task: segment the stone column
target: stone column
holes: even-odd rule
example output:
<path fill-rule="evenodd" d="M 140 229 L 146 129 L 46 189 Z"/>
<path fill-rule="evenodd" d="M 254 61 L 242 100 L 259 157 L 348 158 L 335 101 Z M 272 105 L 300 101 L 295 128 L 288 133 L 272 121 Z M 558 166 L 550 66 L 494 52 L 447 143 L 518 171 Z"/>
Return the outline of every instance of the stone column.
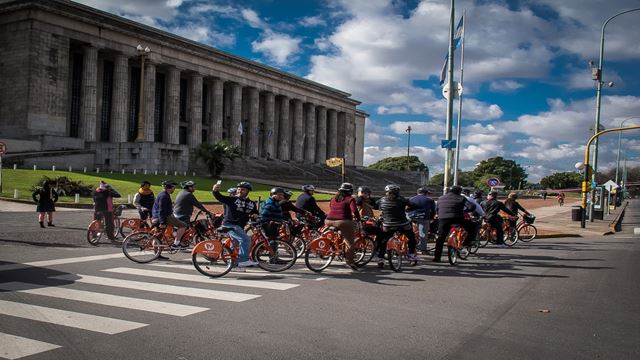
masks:
<path fill-rule="evenodd" d="M 85 141 L 92 142 L 96 141 L 97 104 L 97 75 L 98 65 L 97 61 L 98 49 L 91 46 L 84 47 L 83 61 L 81 103 L 81 117 L 79 134 Z"/>
<path fill-rule="evenodd" d="M 249 88 L 249 114 L 248 129 L 245 129 L 247 135 L 248 145 L 248 155 L 253 158 L 257 158 L 260 156 L 259 139 L 260 134 L 259 129 L 260 125 L 259 122 L 259 102 L 260 98 L 258 89 L 254 88 Z"/>
<path fill-rule="evenodd" d="M 355 139 L 356 137 L 355 146 L 355 166 L 363 166 L 364 150 L 364 142 L 365 120 L 366 122 L 365 114 L 361 112 L 356 112 L 355 125 Z"/>
<path fill-rule="evenodd" d="M 201 74 L 192 74 L 190 80 L 188 115 L 187 121 L 189 125 L 188 140 L 189 148 L 195 148 L 202 143 L 202 112 L 203 78 Z"/>
<path fill-rule="evenodd" d="M 333 109 L 328 109 L 328 121 L 327 144 L 327 157 L 332 158 L 337 157 L 337 147 L 338 133 L 337 129 L 338 125 L 337 118 L 337 111 Z"/>
<path fill-rule="evenodd" d="M 304 162 L 311 163 L 315 162 L 316 146 L 316 106 L 311 103 L 307 103 L 305 111 L 306 115 L 305 116 L 305 135 L 305 155 Z"/>
<path fill-rule="evenodd" d="M 143 105 L 144 109 L 144 141 L 149 142 L 155 142 L 155 104 L 156 70 L 156 65 L 146 61 L 144 79 L 145 80 L 144 87 Z"/>
<path fill-rule="evenodd" d="M 297 162 L 302 162 L 304 159 L 304 133 L 303 110 L 303 105 L 302 101 L 298 99 L 294 99 L 293 124 L 293 136 L 292 141 L 293 145 L 292 150 L 292 159 Z"/>
<path fill-rule="evenodd" d="M 278 149 L 278 158 L 281 160 L 286 161 L 290 160 L 290 152 L 291 148 L 290 144 L 291 140 L 291 129 L 289 115 L 289 98 L 285 96 L 282 96 L 280 106 L 280 119 L 279 123 L 278 140 L 279 144 Z"/>
<path fill-rule="evenodd" d="M 337 119 L 337 156 L 344 158 L 345 154 L 345 135 L 346 117 L 346 113 L 341 111 L 342 112 L 338 112 Z"/>
<path fill-rule="evenodd" d="M 263 142 L 264 146 L 264 154 L 266 158 L 271 158 L 276 156 L 275 139 L 276 132 L 275 131 L 275 97 L 274 93 L 268 92 L 264 94 L 265 98 L 264 131 L 264 138 Z"/>
<path fill-rule="evenodd" d="M 316 156 L 315 163 L 324 163 L 327 158 L 327 109 L 324 107 L 317 107 L 317 131 L 316 152 Z"/>
<path fill-rule="evenodd" d="M 217 142 L 222 140 L 223 128 L 223 116 L 224 118 L 223 110 L 224 108 L 223 103 L 224 81 L 220 79 L 214 79 L 212 83 L 213 84 L 212 91 L 213 95 L 212 100 L 212 126 L 210 130 L 210 138 L 212 142 Z"/>
<path fill-rule="evenodd" d="M 129 71 L 128 57 L 119 54 L 115 56 L 114 63 L 113 95 L 111 113 L 112 119 L 110 131 L 110 141 L 120 143 L 127 142 L 128 126 L 129 87 L 128 85 Z"/>
<path fill-rule="evenodd" d="M 345 128 L 344 147 L 345 165 L 353 166 L 355 163 L 355 114 L 351 112 L 347 112 L 345 116 Z"/>
<path fill-rule="evenodd" d="M 179 110 L 180 88 L 180 70 L 174 67 L 168 69 L 167 84 L 166 119 L 164 126 L 164 133 L 163 138 L 166 143 L 173 144 L 179 144 Z"/>
<path fill-rule="evenodd" d="M 241 122 L 242 104 L 242 85 L 234 83 L 232 86 L 232 99 L 231 124 L 229 130 L 230 134 L 229 135 L 230 141 L 232 145 L 240 147 L 241 145 L 241 135 L 239 130 Z M 247 129 L 242 129 L 243 133 Z"/>

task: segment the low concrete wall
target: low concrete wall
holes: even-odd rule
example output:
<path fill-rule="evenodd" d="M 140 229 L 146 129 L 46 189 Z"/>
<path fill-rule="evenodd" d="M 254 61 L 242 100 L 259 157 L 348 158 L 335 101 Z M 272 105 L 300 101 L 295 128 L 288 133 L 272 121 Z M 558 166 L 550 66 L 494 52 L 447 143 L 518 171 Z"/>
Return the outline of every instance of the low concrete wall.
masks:
<path fill-rule="evenodd" d="M 23 152 L 42 151 L 42 146 L 40 141 L 21 140 L 15 139 L 10 139 L 0 138 L 0 142 L 6 143 L 8 153 Z"/>
<path fill-rule="evenodd" d="M 56 166 L 57 170 L 67 170 L 70 165 L 75 169 L 81 169 L 86 166 L 88 170 L 94 168 L 94 153 L 89 153 L 85 154 L 77 154 L 63 155 L 55 157 L 32 157 L 22 160 L 21 168 L 32 168 L 35 164 L 38 169 L 45 169 L 50 170 L 52 166 Z"/>

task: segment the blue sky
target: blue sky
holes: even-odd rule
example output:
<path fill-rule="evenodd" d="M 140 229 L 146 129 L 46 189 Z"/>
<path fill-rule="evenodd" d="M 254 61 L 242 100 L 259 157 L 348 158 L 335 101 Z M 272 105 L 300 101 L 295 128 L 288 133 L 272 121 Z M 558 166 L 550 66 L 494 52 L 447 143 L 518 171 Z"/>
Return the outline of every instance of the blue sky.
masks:
<path fill-rule="evenodd" d="M 412 125 L 411 153 L 420 157 L 434 174 L 443 171 L 444 153 L 438 146 L 443 138 L 446 106 L 438 80 L 448 41 L 449 0 L 297 0 L 228 1 L 216 0 L 80 0 L 79 2 L 150 25 L 348 92 L 363 103 L 360 108 L 370 114 L 366 127 L 365 165 L 391 155 L 406 155 L 406 127 Z M 601 27 L 606 18 L 618 12 L 640 6 L 638 0 L 525 0 L 458 0 L 456 22 L 467 9 L 461 163 L 462 169 L 472 169 L 477 162 L 498 155 L 515 160 L 526 168 L 531 182 L 555 171 L 573 170 L 573 165 L 583 157 L 584 147 L 595 118 L 595 84 L 591 77 L 588 60 L 597 62 Z M 601 123 L 607 128 L 617 126 L 623 119 L 640 115 L 640 15 L 639 11 L 616 18 L 606 28 L 604 79 L 616 84 L 603 90 Z M 615 166 L 618 135 L 609 135 L 600 142 L 600 166 L 607 169 Z M 640 136 L 636 131 L 623 136 L 628 166 L 639 166 Z M 460 50 L 456 50 L 456 64 L 458 70 Z"/>

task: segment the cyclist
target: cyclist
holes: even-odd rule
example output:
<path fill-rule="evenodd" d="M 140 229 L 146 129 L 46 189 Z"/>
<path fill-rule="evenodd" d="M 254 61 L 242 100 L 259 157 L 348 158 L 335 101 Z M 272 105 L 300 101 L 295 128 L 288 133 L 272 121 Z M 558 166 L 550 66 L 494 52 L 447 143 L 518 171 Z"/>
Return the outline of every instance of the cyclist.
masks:
<path fill-rule="evenodd" d="M 502 226 L 503 219 L 500 215 L 501 211 L 513 216 L 515 215 L 512 211 L 507 208 L 503 203 L 497 200 L 497 195 L 498 195 L 496 191 L 491 191 L 485 201 L 481 203 L 481 205 L 486 214 L 485 213 L 485 218 L 488 223 L 496 230 L 497 243 L 499 247 L 506 247 L 504 240 L 504 234 Z"/>
<path fill-rule="evenodd" d="M 357 208 L 355 200 L 352 196 L 353 190 L 353 185 L 349 183 L 342 183 L 335 196 L 330 200 L 330 211 L 326 220 L 326 225 L 338 228 L 341 232 L 344 240 L 345 250 L 345 261 L 348 266 L 357 271 L 358 269 L 354 261 L 354 218 L 360 222 L 360 215 Z"/>
<path fill-rule="evenodd" d="M 446 194 L 439 198 L 437 204 L 437 215 L 439 220 L 438 225 L 438 234 L 436 242 L 436 247 L 433 262 L 440 262 L 443 250 L 445 240 L 448 235 L 452 225 L 457 224 L 463 226 L 469 233 L 468 224 L 464 218 L 464 213 L 474 211 L 476 207 L 462 195 L 462 190 L 461 186 L 453 185 Z"/>
<path fill-rule="evenodd" d="M 561 207 L 564 205 L 565 195 L 563 192 L 560 192 L 557 196 L 557 200 L 558 202 Z"/>
<path fill-rule="evenodd" d="M 151 188 L 151 183 L 145 180 L 140 184 L 140 188 L 135 195 L 133 201 L 134 206 L 138 209 L 140 219 L 144 221 L 151 216 L 151 210 L 153 206 L 155 200 L 155 196 Z"/>
<path fill-rule="evenodd" d="M 114 209 L 113 202 L 113 198 L 118 198 L 122 196 L 105 182 L 101 181 L 99 185 L 95 190 L 92 195 L 94 202 L 94 219 L 98 220 L 103 219 L 107 236 L 111 241 L 115 240 L 114 233 L 114 222 L 113 213 Z"/>
<path fill-rule="evenodd" d="M 358 195 L 356 198 L 356 203 L 360 212 L 361 216 L 365 217 L 374 217 L 374 212 L 373 212 L 377 199 L 372 197 L 370 188 L 366 186 L 360 186 L 358 189 Z"/>
<path fill-rule="evenodd" d="M 528 217 L 532 215 L 518 203 L 517 200 L 518 197 L 516 193 L 512 192 L 508 196 L 507 200 L 505 200 L 504 205 L 510 210 L 517 216 L 519 211 L 524 212 Z M 516 228 L 517 218 L 514 217 L 513 219 L 509 219 L 509 222 L 512 228 Z"/>
<path fill-rule="evenodd" d="M 176 230 L 176 238 L 179 239 L 184 232 L 184 229 L 189 225 L 177 219 L 173 214 L 173 206 L 171 198 L 171 194 L 175 191 L 176 183 L 170 180 L 162 182 L 163 191 L 159 193 L 154 202 L 152 209 L 152 223 L 161 227 L 165 227 L 167 224 L 173 226 Z M 159 259 L 167 260 L 168 258 L 160 254 Z"/>
<path fill-rule="evenodd" d="M 236 194 L 237 188 L 235 187 L 230 187 L 232 188 L 227 189 L 227 194 L 228 192 L 229 196 L 235 196 Z"/>
<path fill-rule="evenodd" d="M 467 237 L 465 240 L 465 244 L 468 244 L 472 240 L 477 237 L 478 229 L 481 224 L 481 219 L 485 216 L 485 212 L 475 198 L 470 196 L 470 189 L 463 189 L 462 194 L 472 205 L 473 203 L 474 210 L 469 213 L 473 219 L 477 221 L 465 221 L 466 226 L 465 229 L 468 232 Z"/>
<path fill-rule="evenodd" d="M 283 212 L 281 203 L 284 199 L 284 189 L 279 187 L 273 187 L 270 192 L 270 197 L 265 200 L 261 205 L 259 216 L 263 230 L 270 240 L 277 238 L 278 234 L 278 230 L 283 220 Z"/>
<path fill-rule="evenodd" d="M 318 206 L 315 198 L 314 197 L 315 187 L 312 185 L 304 185 L 302 188 L 303 192 L 298 197 L 296 201 L 296 206 L 301 209 L 308 211 L 315 216 L 319 218 L 319 226 L 322 226 L 327 216 L 323 210 Z"/>
<path fill-rule="evenodd" d="M 427 195 L 431 192 L 425 187 L 421 187 L 417 189 L 417 195 L 410 198 L 409 202 L 414 209 L 408 213 L 409 218 L 417 224 L 419 237 L 418 249 L 424 253 L 427 251 L 427 241 L 429 233 L 430 223 L 435 216 L 435 201 Z"/>
<path fill-rule="evenodd" d="M 291 220 L 290 210 L 300 215 L 307 216 L 311 215 L 311 213 L 305 210 L 301 209 L 294 205 L 292 201 L 290 200 L 293 194 L 290 190 L 285 190 L 284 195 L 284 199 L 280 202 L 283 212 L 283 220 Z"/>
<path fill-rule="evenodd" d="M 194 206 L 207 214 L 211 214 L 196 198 L 193 194 L 195 191 L 195 182 L 189 180 L 181 182 L 182 189 L 176 198 L 173 210 L 174 216 L 180 221 L 184 223 L 189 224 L 191 220 Z M 172 249 L 181 249 L 180 243 L 186 229 L 187 228 L 178 228 Z"/>
<path fill-rule="evenodd" d="M 242 268 L 257 265 L 257 263 L 250 260 L 250 254 L 251 238 L 245 233 L 244 229 L 250 218 L 256 216 L 258 212 L 256 203 L 248 198 L 248 194 L 253 189 L 249 182 L 242 181 L 236 185 L 236 196 L 225 196 L 220 193 L 220 189 L 221 185 L 216 183 L 212 189 L 213 197 L 224 205 L 224 213 L 223 226 L 231 228 L 229 232 L 230 237 L 236 242 L 240 244 L 239 251 L 239 257 L 237 267 Z"/>
<path fill-rule="evenodd" d="M 416 241 L 414 232 L 409 219 L 407 218 L 406 211 L 414 209 L 407 199 L 401 196 L 399 186 L 392 184 L 385 186 L 385 196 L 379 199 L 376 203 L 376 209 L 381 210 L 382 220 L 382 232 L 380 240 L 377 242 L 378 262 L 378 268 L 384 268 L 384 257 L 388 240 L 397 232 L 404 234 L 408 239 L 409 255 L 408 257 L 410 261 L 417 261 L 418 259 L 415 253 L 416 247 Z"/>
<path fill-rule="evenodd" d="M 476 190 L 475 192 L 474 190 L 473 198 L 476 202 L 476 203 L 480 204 L 484 199 L 484 192 L 481 190 Z"/>

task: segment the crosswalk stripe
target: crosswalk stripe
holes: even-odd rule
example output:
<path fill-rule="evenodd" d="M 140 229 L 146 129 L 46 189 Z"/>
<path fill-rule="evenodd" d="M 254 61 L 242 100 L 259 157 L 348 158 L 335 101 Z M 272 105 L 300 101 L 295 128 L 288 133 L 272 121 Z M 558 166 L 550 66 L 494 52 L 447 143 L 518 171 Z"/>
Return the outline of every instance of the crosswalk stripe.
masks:
<path fill-rule="evenodd" d="M 169 315 L 182 317 L 208 310 L 208 308 L 185 305 L 123 296 L 65 288 L 57 286 L 48 286 L 19 282 L 10 282 L 8 283 L 0 283 L 0 289 L 5 290 L 71 300 L 123 308 L 164 314 Z"/>
<path fill-rule="evenodd" d="M 300 270 L 307 272 L 309 272 L 309 270 L 305 268 L 296 269 L 292 268 L 285 273 L 280 272 L 276 273 L 259 269 L 248 269 L 244 272 L 231 272 L 225 276 L 225 278 L 232 277 L 242 277 L 246 276 L 261 277 L 279 277 L 295 279 L 316 280 L 318 281 L 327 279 L 325 277 L 319 277 L 315 275 L 309 274 L 295 273 L 295 271 Z M 152 263 L 147 265 L 161 268 L 165 268 L 189 270 L 194 270 L 194 265 L 178 264 L 174 263 Z"/>
<path fill-rule="evenodd" d="M 0 357 L 12 360 L 59 348 L 61 346 L 53 344 L 4 333 L 0 333 L 0 352 Z"/>
<path fill-rule="evenodd" d="M 98 285 L 132 289 L 143 291 L 155 292 L 165 294 L 170 294 L 210 299 L 237 302 L 241 302 L 261 297 L 259 295 L 231 292 L 179 286 L 145 282 L 134 281 L 104 277 L 100 277 L 77 274 L 70 274 L 51 277 L 57 279 Z"/>
<path fill-rule="evenodd" d="M 299 286 L 298 284 L 255 280 L 242 280 L 229 278 L 215 279 L 203 276 L 204 275 L 189 274 L 170 272 L 120 267 L 118 268 L 106 269 L 102 271 L 108 272 L 158 278 L 176 280 L 233 286 L 257 288 L 275 290 L 287 290 Z"/>
<path fill-rule="evenodd" d="M 119 253 L 113 254 L 98 255 L 81 257 L 67 258 L 58 259 L 32 262 L 21 264 L 10 264 L 0 265 L 0 272 L 3 271 L 18 270 L 33 267 L 42 267 L 74 263 L 83 262 L 96 261 L 117 258 L 124 258 L 124 256 L 120 251 Z"/>
<path fill-rule="evenodd" d="M 147 326 L 147 324 L 93 315 L 27 304 L 0 300 L 0 314 L 59 325 L 108 334 L 115 334 Z"/>

